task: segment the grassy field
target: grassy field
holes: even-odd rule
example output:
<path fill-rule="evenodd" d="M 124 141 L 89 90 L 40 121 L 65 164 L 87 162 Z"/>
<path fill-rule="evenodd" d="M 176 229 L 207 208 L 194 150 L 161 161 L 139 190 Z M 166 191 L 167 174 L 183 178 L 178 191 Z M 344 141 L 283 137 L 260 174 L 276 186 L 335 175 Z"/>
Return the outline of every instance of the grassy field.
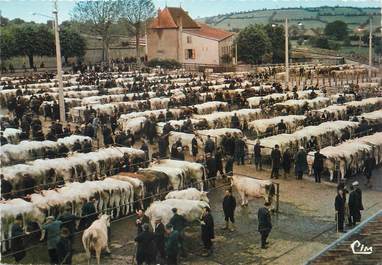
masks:
<path fill-rule="evenodd" d="M 296 25 L 300 22 L 302 22 L 306 29 L 324 28 L 327 23 L 337 20 L 341 20 L 347 23 L 350 30 L 352 30 L 367 23 L 370 13 L 373 17 L 373 23 L 375 28 L 380 26 L 381 17 L 380 8 L 366 8 L 344 7 L 318 7 L 316 8 L 296 8 L 267 10 L 256 10 L 245 12 L 226 14 L 200 19 L 202 21 L 212 26 L 228 30 L 237 29 L 241 29 L 250 24 L 257 24 L 280 23 L 288 17 L 290 25 Z"/>

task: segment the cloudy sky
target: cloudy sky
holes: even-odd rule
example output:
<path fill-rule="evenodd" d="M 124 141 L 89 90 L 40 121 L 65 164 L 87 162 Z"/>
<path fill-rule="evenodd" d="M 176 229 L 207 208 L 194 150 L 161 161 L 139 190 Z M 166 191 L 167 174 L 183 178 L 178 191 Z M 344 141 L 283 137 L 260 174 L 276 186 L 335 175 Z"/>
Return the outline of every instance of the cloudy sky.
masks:
<path fill-rule="evenodd" d="M 336 6 L 375 7 L 381 7 L 381 0 L 153 0 L 157 8 L 162 8 L 166 6 L 181 6 L 190 13 L 192 17 L 196 18 L 237 11 L 242 11 L 267 8 L 296 7 L 313 7 L 326 5 L 331 6 Z M 50 15 L 52 10 L 53 4 L 51 0 L 0 0 L 0 8 L 2 16 L 12 19 L 18 17 L 28 21 L 46 22 L 47 18 L 40 16 L 34 16 L 31 14 L 35 12 Z M 61 21 L 70 19 L 70 13 L 77 0 L 58 0 L 59 12 L 59 20 Z"/>

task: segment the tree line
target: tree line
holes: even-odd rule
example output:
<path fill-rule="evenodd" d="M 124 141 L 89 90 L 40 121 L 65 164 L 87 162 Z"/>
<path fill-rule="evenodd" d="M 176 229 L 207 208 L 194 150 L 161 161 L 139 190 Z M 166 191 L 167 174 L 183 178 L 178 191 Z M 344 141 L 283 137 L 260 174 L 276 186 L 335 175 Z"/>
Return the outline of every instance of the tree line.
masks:
<path fill-rule="evenodd" d="M 103 48 L 103 61 L 109 61 L 108 51 L 111 38 L 111 31 L 112 25 L 117 23 L 122 24 L 126 27 L 127 31 L 135 36 L 136 42 L 136 57 L 138 62 L 140 59 L 139 40 L 145 27 L 145 23 L 155 15 L 155 7 L 152 0 L 118 0 L 114 1 L 102 0 L 96 1 L 80 1 L 75 4 L 70 22 L 65 21 L 59 26 L 61 49 L 61 53 L 67 63 L 68 57 L 76 57 L 80 59 L 85 55 L 86 43 L 78 30 L 74 29 L 71 25 L 77 23 L 81 24 L 95 34 L 101 37 Z M 52 56 L 55 54 L 54 33 L 52 27 L 47 24 L 43 24 L 31 22 L 26 22 L 20 19 L 9 20 L 1 17 L 0 42 L 0 55 L 2 61 L 18 56 L 27 56 L 30 68 L 34 67 L 33 56 Z"/>

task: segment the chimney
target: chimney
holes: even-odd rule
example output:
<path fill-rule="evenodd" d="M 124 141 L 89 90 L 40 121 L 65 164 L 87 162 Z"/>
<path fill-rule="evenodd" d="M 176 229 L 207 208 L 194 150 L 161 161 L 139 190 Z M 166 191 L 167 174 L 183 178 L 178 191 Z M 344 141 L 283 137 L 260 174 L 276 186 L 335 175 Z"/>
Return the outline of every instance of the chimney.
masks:
<path fill-rule="evenodd" d="M 158 26 L 160 26 L 160 16 L 161 10 L 159 7 L 157 12 L 158 18 Z"/>

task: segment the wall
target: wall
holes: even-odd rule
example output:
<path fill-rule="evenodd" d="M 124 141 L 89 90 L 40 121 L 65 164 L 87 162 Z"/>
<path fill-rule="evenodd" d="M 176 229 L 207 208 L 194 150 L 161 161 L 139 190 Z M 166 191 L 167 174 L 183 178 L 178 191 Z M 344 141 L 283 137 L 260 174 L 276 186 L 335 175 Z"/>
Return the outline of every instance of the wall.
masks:
<path fill-rule="evenodd" d="M 229 54 L 231 58 L 235 57 L 234 48 L 235 48 L 233 42 L 234 44 L 234 36 L 231 36 L 219 42 L 219 60 L 220 64 L 222 64 L 221 57 L 225 54 Z M 232 59 L 231 62 L 229 63 L 232 63 Z"/>
<path fill-rule="evenodd" d="M 164 59 L 173 59 L 178 61 L 178 52 L 177 54 L 178 46 L 178 36 L 177 29 L 152 29 L 148 31 L 147 39 L 148 47 L 148 61 L 155 58 Z"/>
<path fill-rule="evenodd" d="M 219 64 L 219 55 L 218 42 L 215 40 L 204 38 L 183 32 L 182 35 L 182 45 L 183 51 L 180 53 L 183 59 L 182 63 L 210 64 Z M 185 59 L 185 49 L 195 49 L 195 59 Z M 187 37 L 191 36 L 191 43 L 187 43 Z"/>

